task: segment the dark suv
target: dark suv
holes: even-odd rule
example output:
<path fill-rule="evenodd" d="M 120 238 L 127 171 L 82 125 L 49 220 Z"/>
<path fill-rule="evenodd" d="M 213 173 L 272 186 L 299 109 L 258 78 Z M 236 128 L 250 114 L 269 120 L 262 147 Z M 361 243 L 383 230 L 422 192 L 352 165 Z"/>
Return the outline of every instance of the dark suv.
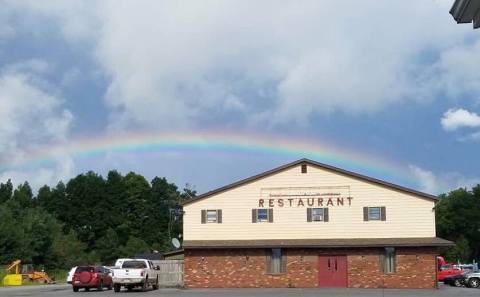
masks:
<path fill-rule="evenodd" d="M 75 271 L 72 280 L 72 286 L 74 292 L 78 292 L 80 288 L 84 288 L 87 292 L 91 288 L 95 288 L 101 292 L 105 286 L 110 290 L 112 289 L 112 279 L 110 270 L 104 267 L 98 266 L 79 266 Z"/>

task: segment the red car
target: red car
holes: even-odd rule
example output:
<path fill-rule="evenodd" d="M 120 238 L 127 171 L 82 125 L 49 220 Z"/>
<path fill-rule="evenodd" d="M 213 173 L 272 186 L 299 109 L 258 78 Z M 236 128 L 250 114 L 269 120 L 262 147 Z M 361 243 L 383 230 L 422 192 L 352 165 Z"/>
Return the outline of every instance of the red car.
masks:
<path fill-rule="evenodd" d="M 95 288 L 100 291 L 103 291 L 103 288 L 106 287 L 111 291 L 113 283 L 110 270 L 104 267 L 98 266 L 79 266 L 75 271 L 72 280 L 72 286 L 74 292 L 78 292 L 80 288 L 84 288 L 87 292 L 91 288 Z"/>
<path fill-rule="evenodd" d="M 464 270 L 461 269 L 452 264 L 445 261 L 443 257 L 439 256 L 437 256 L 437 266 L 438 264 L 437 279 L 438 281 L 442 281 L 447 277 L 453 276 L 460 275 L 464 273 Z"/>
<path fill-rule="evenodd" d="M 451 264 L 448 264 L 441 266 L 439 272 L 438 270 L 437 277 L 438 281 L 442 281 L 447 277 L 453 276 L 460 275 L 464 273 L 464 270 L 461 269 Z"/>

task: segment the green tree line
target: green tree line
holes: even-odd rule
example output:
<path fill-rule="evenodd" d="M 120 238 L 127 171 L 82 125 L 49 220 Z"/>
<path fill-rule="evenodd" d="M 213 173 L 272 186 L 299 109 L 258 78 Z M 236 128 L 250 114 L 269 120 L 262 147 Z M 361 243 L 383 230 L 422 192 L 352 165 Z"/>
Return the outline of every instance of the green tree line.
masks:
<path fill-rule="evenodd" d="M 475 259 L 478 263 L 480 259 L 480 184 L 469 190 L 461 188 L 439 196 L 440 199 L 436 206 L 436 224 L 437 236 L 454 241 L 456 245 L 441 252 L 449 262 L 459 262 L 468 263 Z"/>
<path fill-rule="evenodd" d="M 170 214 L 169 210 L 185 200 L 195 196 L 195 192 L 187 188 L 180 191 L 177 186 L 163 178 L 156 177 L 149 182 L 141 175 L 131 172 L 124 176 L 116 171 L 110 171 L 106 178 L 93 172 L 81 174 L 69 180 L 66 184 L 60 182 L 54 187 L 42 186 L 36 196 L 27 182 L 14 187 L 10 181 L 0 184 L 0 265 L 8 263 L 15 259 L 20 259 L 24 262 L 44 265 L 48 268 L 68 268 L 79 264 L 94 263 L 112 264 L 118 257 L 130 257 L 138 253 L 153 251 L 166 251 L 171 250 L 169 229 L 174 237 L 181 233 L 181 221 L 169 227 Z M 480 184 L 470 190 L 461 188 L 439 196 L 440 200 L 435 207 L 437 236 L 455 241 L 455 246 L 441 251 L 448 261 L 470 262 L 474 259 L 480 260 Z"/>
<path fill-rule="evenodd" d="M 186 187 L 181 192 L 177 186 L 163 178 L 155 177 L 150 183 L 141 175 L 131 172 L 124 176 L 116 171 L 110 171 L 106 178 L 93 172 L 78 175 L 66 183 L 60 182 L 54 187 L 44 186 L 38 190 L 38 194 L 34 195 L 28 181 L 14 188 L 10 180 L 5 183 L 0 183 L 0 265 L 5 265 L 16 259 L 20 259 L 25 263 L 31 263 L 49 268 L 67 268 L 81 264 L 94 263 L 112 264 L 118 257 L 131 257 L 138 253 L 154 251 L 167 251 L 171 249 L 170 236 L 178 236 L 181 232 L 181 222 L 170 224 L 170 210 L 184 200 L 194 196 L 195 192 Z"/>

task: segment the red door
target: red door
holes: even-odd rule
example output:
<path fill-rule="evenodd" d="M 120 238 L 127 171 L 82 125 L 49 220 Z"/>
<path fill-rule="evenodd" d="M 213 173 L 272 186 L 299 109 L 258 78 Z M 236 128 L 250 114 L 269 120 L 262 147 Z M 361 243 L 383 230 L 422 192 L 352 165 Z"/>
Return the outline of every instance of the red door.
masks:
<path fill-rule="evenodd" d="M 318 270 L 319 272 L 319 287 L 347 287 L 347 265 L 346 256 L 319 256 Z"/>

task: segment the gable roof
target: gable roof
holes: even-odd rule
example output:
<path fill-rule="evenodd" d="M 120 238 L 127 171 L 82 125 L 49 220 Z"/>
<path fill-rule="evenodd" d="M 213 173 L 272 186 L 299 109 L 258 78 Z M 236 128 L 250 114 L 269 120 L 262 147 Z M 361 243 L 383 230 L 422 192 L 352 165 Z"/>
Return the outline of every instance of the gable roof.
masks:
<path fill-rule="evenodd" d="M 277 173 L 290 168 L 304 164 L 310 165 L 315 167 L 320 168 L 342 175 L 355 178 L 361 180 L 402 192 L 415 195 L 421 198 L 437 201 L 438 197 L 433 195 L 398 185 L 378 179 L 360 174 L 322 163 L 304 158 L 299 160 L 289 163 L 253 176 L 210 191 L 183 202 L 182 205 L 184 206 L 220 193 L 246 184 Z"/>

